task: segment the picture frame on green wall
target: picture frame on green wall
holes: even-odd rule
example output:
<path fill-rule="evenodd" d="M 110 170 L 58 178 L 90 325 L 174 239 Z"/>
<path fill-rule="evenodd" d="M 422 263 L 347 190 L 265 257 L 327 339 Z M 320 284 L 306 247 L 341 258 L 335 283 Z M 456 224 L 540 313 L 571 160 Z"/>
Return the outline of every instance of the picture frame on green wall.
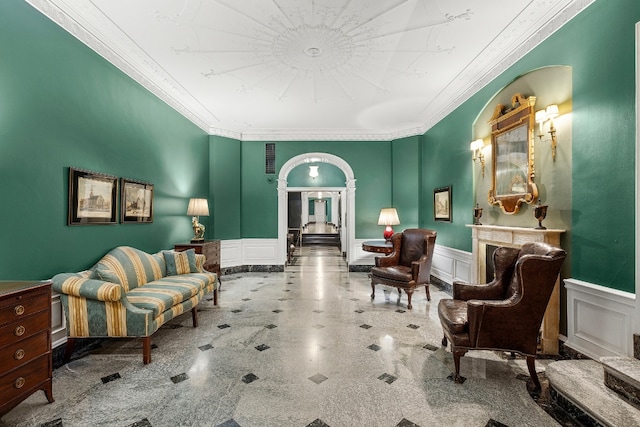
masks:
<path fill-rule="evenodd" d="M 94 172 L 87 170 L 69 167 L 68 215 L 68 225 L 92 225 L 117 224 L 117 208 L 118 178 L 110 175 Z"/>
<path fill-rule="evenodd" d="M 451 188 L 451 186 L 447 186 L 434 189 L 434 221 L 452 222 Z"/>
<path fill-rule="evenodd" d="M 124 178 L 121 178 L 121 223 L 153 223 L 153 203 L 154 187 L 151 183 Z"/>

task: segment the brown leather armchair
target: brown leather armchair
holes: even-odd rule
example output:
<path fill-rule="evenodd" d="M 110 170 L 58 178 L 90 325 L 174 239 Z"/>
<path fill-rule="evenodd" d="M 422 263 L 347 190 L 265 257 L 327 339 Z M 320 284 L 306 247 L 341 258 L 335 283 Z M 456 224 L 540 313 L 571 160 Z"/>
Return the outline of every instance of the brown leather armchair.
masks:
<path fill-rule="evenodd" d="M 429 286 L 430 282 L 430 273 L 437 231 L 421 229 L 407 229 L 402 232 L 394 234 L 391 239 L 393 246 L 393 252 L 387 256 L 375 258 L 375 266 L 371 271 L 371 284 L 372 290 L 371 299 L 375 299 L 375 284 L 381 284 L 397 288 L 401 295 L 401 288 L 407 293 L 408 299 L 407 309 L 412 309 L 411 299 L 415 288 L 424 285 L 426 289 L 427 298 L 430 302 Z"/>
<path fill-rule="evenodd" d="M 564 250 L 542 243 L 526 243 L 520 249 L 503 247 L 497 249 L 493 256 L 495 271 L 495 279 L 490 283 L 481 285 L 453 282 L 453 299 L 443 299 L 439 302 L 438 311 L 444 333 L 443 346 L 447 346 L 447 340 L 451 342 L 455 371 L 453 378 L 456 383 L 463 383 L 465 378 L 460 375 L 460 358 L 469 350 L 477 349 L 516 352 L 525 355 L 528 369 L 535 386 L 539 389 L 540 385 L 535 369 L 535 361 L 538 335 L 543 317 L 561 267 L 566 255 Z"/>

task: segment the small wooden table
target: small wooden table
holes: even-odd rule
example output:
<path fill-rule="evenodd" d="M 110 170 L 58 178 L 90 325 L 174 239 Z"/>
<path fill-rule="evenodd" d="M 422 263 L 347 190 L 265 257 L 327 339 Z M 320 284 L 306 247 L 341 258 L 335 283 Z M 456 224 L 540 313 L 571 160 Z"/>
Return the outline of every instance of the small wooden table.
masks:
<path fill-rule="evenodd" d="M 384 240 L 370 240 L 362 243 L 362 249 L 367 252 L 380 253 L 387 255 L 393 252 L 393 247 L 392 243 Z"/>

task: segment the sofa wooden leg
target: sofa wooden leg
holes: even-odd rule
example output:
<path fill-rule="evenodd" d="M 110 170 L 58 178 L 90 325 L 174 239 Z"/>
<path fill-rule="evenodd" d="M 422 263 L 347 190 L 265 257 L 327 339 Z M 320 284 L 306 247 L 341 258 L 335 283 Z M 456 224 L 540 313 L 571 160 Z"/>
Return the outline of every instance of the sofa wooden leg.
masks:
<path fill-rule="evenodd" d="M 527 356 L 526 358 L 528 369 L 536 390 L 540 390 L 541 386 L 539 381 L 535 367 L 535 357 L 533 356 Z"/>
<path fill-rule="evenodd" d="M 372 282 L 371 286 L 372 290 L 371 296 L 371 300 L 374 300 L 375 296 L 375 286 Z"/>
<path fill-rule="evenodd" d="M 215 289 L 213 292 L 213 302 L 214 306 L 217 306 L 218 304 L 218 289 Z"/>
<path fill-rule="evenodd" d="M 67 337 L 64 356 L 63 361 L 65 363 L 69 362 L 73 352 L 75 342 L 75 338 L 73 338 Z"/>
<path fill-rule="evenodd" d="M 143 364 L 149 364 L 151 361 L 151 338 L 152 337 L 148 336 L 147 337 L 143 337 Z"/>
<path fill-rule="evenodd" d="M 428 301 L 431 301 L 430 291 L 429 286 L 429 284 L 426 284 L 425 286 L 427 298 Z"/>
<path fill-rule="evenodd" d="M 193 327 L 198 327 L 198 321 L 197 308 L 195 307 L 194 306 L 191 310 L 192 313 Z"/>

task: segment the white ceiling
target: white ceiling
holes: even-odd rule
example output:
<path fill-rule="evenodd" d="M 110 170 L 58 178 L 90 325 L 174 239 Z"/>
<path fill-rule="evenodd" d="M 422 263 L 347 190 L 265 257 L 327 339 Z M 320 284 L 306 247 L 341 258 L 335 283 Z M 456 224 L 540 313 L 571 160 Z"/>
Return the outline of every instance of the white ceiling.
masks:
<path fill-rule="evenodd" d="M 189 0 L 26 0 L 210 134 L 245 140 L 386 140 L 421 134 L 594 0 Z"/>

